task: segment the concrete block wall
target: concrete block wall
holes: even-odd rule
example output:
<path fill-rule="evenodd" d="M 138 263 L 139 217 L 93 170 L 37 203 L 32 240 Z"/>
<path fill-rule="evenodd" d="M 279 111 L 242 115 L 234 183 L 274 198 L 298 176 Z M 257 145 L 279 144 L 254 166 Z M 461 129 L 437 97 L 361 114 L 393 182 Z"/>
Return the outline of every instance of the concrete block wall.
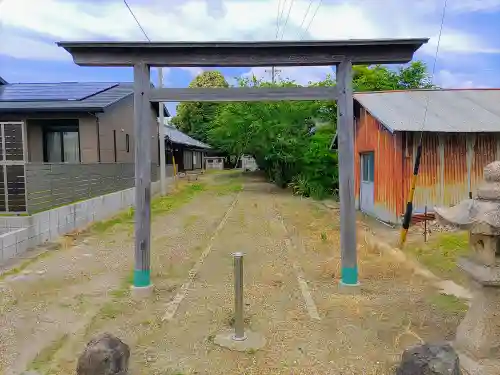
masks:
<path fill-rule="evenodd" d="M 11 258 L 21 255 L 29 249 L 49 241 L 56 241 L 59 237 L 75 230 L 80 229 L 93 222 L 107 219 L 115 215 L 120 211 L 130 208 L 135 205 L 135 187 L 93 198 L 35 214 L 30 216 L 10 217 L 0 217 L 0 263 L 4 262 Z M 152 182 L 152 195 L 158 194 L 160 190 L 160 181 Z M 172 187 L 173 178 L 167 178 L 168 187 Z"/>

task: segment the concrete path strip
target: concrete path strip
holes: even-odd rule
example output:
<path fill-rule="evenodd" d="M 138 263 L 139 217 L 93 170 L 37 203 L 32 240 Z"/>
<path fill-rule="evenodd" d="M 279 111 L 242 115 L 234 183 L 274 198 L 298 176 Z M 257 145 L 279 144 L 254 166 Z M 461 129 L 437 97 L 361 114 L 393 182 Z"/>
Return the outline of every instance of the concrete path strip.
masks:
<path fill-rule="evenodd" d="M 285 233 L 285 238 L 286 246 L 290 254 L 293 265 L 301 292 L 304 299 L 309 316 L 314 320 L 321 320 L 315 303 L 313 299 L 302 269 L 298 263 L 296 262 L 294 254 L 296 251 L 295 245 L 290 238 L 289 232 L 284 222 L 283 218 L 276 209 L 276 214 L 282 226 Z"/>
<path fill-rule="evenodd" d="M 177 311 L 180 304 L 184 299 L 193 282 L 194 279 L 198 273 L 206 257 L 208 256 L 212 249 L 215 239 L 226 223 L 229 216 L 236 204 L 240 194 L 238 193 L 214 232 L 208 243 L 207 247 L 205 248 L 197 262 L 189 272 L 187 281 L 182 285 L 179 291 L 173 299 L 167 304 L 165 313 L 161 321 L 170 321 L 174 316 Z"/>

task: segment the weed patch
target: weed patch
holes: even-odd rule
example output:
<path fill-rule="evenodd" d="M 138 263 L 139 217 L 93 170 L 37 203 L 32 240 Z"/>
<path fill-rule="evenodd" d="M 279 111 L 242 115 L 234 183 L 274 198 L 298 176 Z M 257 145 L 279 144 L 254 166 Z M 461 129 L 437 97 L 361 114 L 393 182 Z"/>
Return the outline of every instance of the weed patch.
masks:
<path fill-rule="evenodd" d="M 435 294 L 429 297 L 429 301 L 435 308 L 440 310 L 446 313 L 450 313 L 454 315 L 464 316 L 468 309 L 468 306 L 465 300 L 458 298 L 455 296 L 440 294 Z"/>
<path fill-rule="evenodd" d="M 34 263 L 51 255 L 54 250 L 58 250 L 62 248 L 61 244 L 56 244 L 50 248 L 31 258 L 24 260 L 22 263 L 15 267 L 7 270 L 1 273 L 0 274 L 0 281 L 10 276 L 19 274 L 30 266 Z"/>
<path fill-rule="evenodd" d="M 193 184 L 186 184 L 180 185 L 177 191 L 169 195 L 155 198 L 151 201 L 151 211 L 152 215 L 157 215 L 166 213 L 188 202 L 197 194 L 205 190 L 205 185 L 202 183 L 197 183 Z M 90 226 L 89 231 L 96 233 L 103 233 L 119 225 L 130 224 L 134 224 L 134 208 L 130 208 L 107 220 L 96 222 Z"/>
<path fill-rule="evenodd" d="M 69 335 L 65 334 L 53 342 L 48 346 L 41 350 L 32 362 L 29 367 L 30 370 L 34 370 L 41 373 L 46 373 L 47 367 L 50 363 L 54 357 L 56 353 L 60 350 L 67 340 Z"/>
<path fill-rule="evenodd" d="M 465 276 L 457 267 L 458 258 L 467 254 L 469 250 L 468 239 L 468 233 L 464 232 L 456 232 L 452 233 L 444 233 L 438 234 L 428 242 L 424 244 L 416 246 L 407 246 L 407 250 L 411 252 L 421 263 L 427 267 L 440 278 L 450 279 L 460 284 L 464 285 L 466 281 Z"/>

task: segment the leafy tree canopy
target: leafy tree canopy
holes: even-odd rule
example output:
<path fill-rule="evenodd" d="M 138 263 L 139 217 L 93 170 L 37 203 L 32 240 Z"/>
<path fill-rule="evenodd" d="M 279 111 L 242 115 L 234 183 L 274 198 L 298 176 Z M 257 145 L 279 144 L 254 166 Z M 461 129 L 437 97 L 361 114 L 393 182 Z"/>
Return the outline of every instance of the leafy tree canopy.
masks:
<path fill-rule="evenodd" d="M 358 65 L 353 67 L 353 86 L 355 91 L 372 91 L 395 90 L 417 89 L 426 88 L 434 88 L 431 82 L 425 63 L 419 61 L 415 61 L 406 66 L 401 67 L 396 70 L 392 70 L 385 66 L 380 65 L 370 66 L 360 66 Z"/>
<path fill-rule="evenodd" d="M 335 193 L 338 187 L 337 154 L 329 149 L 332 138 L 335 133 L 337 112 L 336 103 L 331 101 L 284 101 L 274 102 L 195 103 L 183 103 L 178 106 L 174 123 L 183 131 L 214 146 L 218 149 L 236 157 L 246 154 L 254 156 L 258 164 L 267 174 L 270 180 L 283 187 L 291 185 L 297 194 L 321 198 Z M 356 91 L 372 91 L 428 88 L 432 87 L 426 65 L 421 62 L 414 62 L 395 70 L 380 65 L 370 66 L 354 66 L 353 71 L 353 86 Z M 221 73 L 212 71 L 204 73 L 193 80 L 189 87 L 229 87 Z M 253 78 L 238 80 L 239 87 L 300 86 L 289 80 L 281 80 L 274 84 Z M 309 84 L 313 86 L 329 86 L 337 84 L 331 77 L 327 77 L 324 81 Z"/>
<path fill-rule="evenodd" d="M 182 102 L 177 106 L 176 115 L 172 120 L 172 124 L 187 134 L 203 142 L 208 142 L 207 134 L 213 122 L 219 104 L 215 103 L 201 102 Z M 191 88 L 221 88 L 229 86 L 223 75 L 218 71 L 205 71 L 193 79 L 189 86 Z"/>

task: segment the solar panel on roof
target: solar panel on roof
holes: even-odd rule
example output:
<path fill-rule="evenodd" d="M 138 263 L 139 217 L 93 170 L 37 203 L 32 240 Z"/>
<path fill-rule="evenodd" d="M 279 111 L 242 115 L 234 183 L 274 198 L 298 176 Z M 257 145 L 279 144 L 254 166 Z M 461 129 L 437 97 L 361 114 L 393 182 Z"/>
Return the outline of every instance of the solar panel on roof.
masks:
<path fill-rule="evenodd" d="M 118 84 L 108 83 L 83 83 L 70 82 L 66 83 L 52 83 L 30 84 L 15 84 L 0 86 L 0 102 L 11 102 L 18 101 L 22 102 L 29 101 L 78 101 L 116 86 Z"/>

